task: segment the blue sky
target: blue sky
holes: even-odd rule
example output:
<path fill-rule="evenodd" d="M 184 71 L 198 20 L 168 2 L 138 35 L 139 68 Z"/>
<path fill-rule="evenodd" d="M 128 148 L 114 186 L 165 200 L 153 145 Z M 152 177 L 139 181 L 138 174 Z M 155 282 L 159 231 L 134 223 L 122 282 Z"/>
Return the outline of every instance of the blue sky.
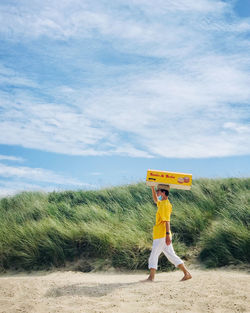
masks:
<path fill-rule="evenodd" d="M 123 0 L 113 1 L 65 0 L 23 1 L 9 0 L 0 2 L 0 197 L 25 190 L 38 190 L 91 189 L 143 181 L 148 168 L 192 173 L 194 177 L 250 177 L 250 2 L 246 0 L 231 1 L 211 0 Z"/>

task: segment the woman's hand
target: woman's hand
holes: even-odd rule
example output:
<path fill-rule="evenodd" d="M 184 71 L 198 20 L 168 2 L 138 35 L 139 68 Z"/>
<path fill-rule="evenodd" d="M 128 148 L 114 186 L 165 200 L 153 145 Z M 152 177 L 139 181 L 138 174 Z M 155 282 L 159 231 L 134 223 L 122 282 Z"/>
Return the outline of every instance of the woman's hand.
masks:
<path fill-rule="evenodd" d="M 171 244 L 171 240 L 170 235 L 167 234 L 166 237 L 166 245 L 169 246 Z"/>

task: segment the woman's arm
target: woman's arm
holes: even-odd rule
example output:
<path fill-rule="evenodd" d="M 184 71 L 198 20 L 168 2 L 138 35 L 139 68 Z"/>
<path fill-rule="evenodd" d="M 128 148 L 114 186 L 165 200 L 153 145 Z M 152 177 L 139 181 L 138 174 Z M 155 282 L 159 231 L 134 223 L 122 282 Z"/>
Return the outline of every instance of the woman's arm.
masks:
<path fill-rule="evenodd" d="M 151 186 L 153 199 L 156 204 L 157 204 L 157 197 L 156 192 L 154 186 Z"/>
<path fill-rule="evenodd" d="M 170 222 L 168 221 L 166 221 L 166 244 L 169 245 L 171 244 L 170 229 Z"/>

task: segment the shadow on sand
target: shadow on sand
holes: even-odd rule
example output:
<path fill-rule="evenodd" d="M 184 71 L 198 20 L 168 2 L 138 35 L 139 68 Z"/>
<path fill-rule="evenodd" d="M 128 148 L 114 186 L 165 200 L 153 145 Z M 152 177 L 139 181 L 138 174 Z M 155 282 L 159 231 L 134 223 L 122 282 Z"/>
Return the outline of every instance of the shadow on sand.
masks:
<path fill-rule="evenodd" d="M 75 296 L 101 297 L 108 295 L 108 294 L 113 292 L 115 289 L 123 287 L 127 287 L 133 285 L 135 285 L 141 283 L 139 280 L 138 282 L 126 283 L 112 283 L 108 284 L 98 283 L 93 283 L 83 284 L 85 283 L 74 284 L 66 286 L 55 288 L 50 289 L 45 295 L 46 297 L 50 297 Z"/>

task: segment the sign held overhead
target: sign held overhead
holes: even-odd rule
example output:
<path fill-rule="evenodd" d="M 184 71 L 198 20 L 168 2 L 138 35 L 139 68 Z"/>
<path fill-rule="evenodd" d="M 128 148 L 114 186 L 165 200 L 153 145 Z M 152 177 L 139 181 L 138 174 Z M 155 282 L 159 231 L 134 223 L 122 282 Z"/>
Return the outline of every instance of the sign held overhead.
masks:
<path fill-rule="evenodd" d="M 164 184 L 168 185 L 172 188 L 178 189 L 189 190 L 191 189 L 192 181 L 192 174 L 181 173 L 164 171 L 152 170 L 149 169 L 147 172 L 146 183 L 149 186 L 155 186 L 159 184 Z"/>

